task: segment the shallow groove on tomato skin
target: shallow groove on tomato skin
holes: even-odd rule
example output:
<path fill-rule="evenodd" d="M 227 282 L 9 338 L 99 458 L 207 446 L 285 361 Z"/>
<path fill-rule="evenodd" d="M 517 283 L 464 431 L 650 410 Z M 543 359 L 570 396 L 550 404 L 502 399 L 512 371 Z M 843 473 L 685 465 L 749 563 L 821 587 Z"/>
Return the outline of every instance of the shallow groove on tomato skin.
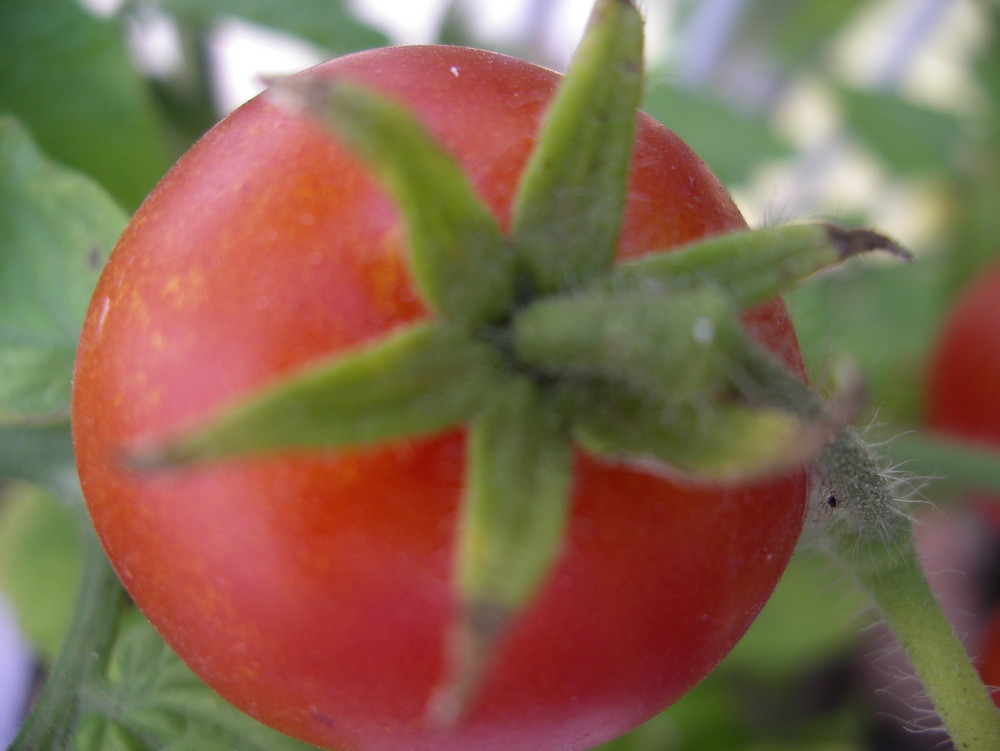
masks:
<path fill-rule="evenodd" d="M 506 638 L 476 709 L 456 732 L 445 734 L 426 725 L 426 703 L 443 672 L 444 634 L 452 615 L 451 540 L 466 466 L 462 431 L 369 449 L 238 461 L 169 473 L 131 474 L 120 459 L 137 442 L 164 437 L 238 395 L 316 358 L 368 340 L 427 314 L 407 275 L 398 214 L 361 165 L 313 125 L 257 99 L 234 113 L 197 144 L 151 195 L 126 231 L 100 281 L 83 334 L 74 385 L 74 436 L 84 490 L 95 526 L 125 586 L 162 635 L 205 680 L 236 705 L 281 730 L 332 749 L 539 750 L 589 747 L 631 728 L 689 689 L 727 653 L 771 592 L 798 536 L 804 512 L 805 478 L 800 474 L 730 490 L 682 487 L 656 475 L 578 455 L 570 531 L 563 554 L 549 584 Z M 513 193 L 557 75 L 512 58 L 456 47 L 403 47 L 360 53 L 325 64 L 317 72 L 350 77 L 403 100 L 458 159 L 484 201 L 506 225 Z M 642 117 L 619 256 L 631 256 L 745 225 L 735 206 L 704 165 L 667 130 Z M 801 369 L 793 331 L 780 301 L 750 313 L 747 326 L 793 369 Z"/>

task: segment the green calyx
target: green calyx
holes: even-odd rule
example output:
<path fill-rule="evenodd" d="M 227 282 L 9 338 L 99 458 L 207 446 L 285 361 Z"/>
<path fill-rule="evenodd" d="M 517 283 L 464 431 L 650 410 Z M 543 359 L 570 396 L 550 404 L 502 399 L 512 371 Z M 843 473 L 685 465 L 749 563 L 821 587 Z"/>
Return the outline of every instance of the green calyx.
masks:
<path fill-rule="evenodd" d="M 741 310 L 779 294 L 792 283 L 865 250 L 903 251 L 882 235 L 815 224 L 734 233 L 613 267 L 626 191 L 636 113 L 642 90 L 642 21 L 632 1 L 600 0 L 563 85 L 550 107 L 514 203 L 512 230 L 505 236 L 456 163 L 403 107 L 352 84 L 297 77 L 274 85 L 273 100 L 317 119 L 363 157 L 400 207 L 408 237 L 410 270 L 432 315 L 354 351 L 342 352 L 232 405 L 164 444 L 139 449 L 130 460 L 145 470 L 268 452 L 337 448 L 410 438 L 465 424 L 470 448 L 465 498 L 457 533 L 455 583 L 461 613 L 451 638 L 452 665 L 429 709 L 439 723 L 457 723 L 471 701 L 493 647 L 508 625 L 543 587 L 560 554 L 571 489 L 571 447 L 619 459 L 646 462 L 697 481 L 727 482 L 788 470 L 807 461 L 828 441 L 834 418 L 810 399 L 792 399 L 776 384 L 789 378 L 783 367 L 751 341 L 738 321 Z"/>

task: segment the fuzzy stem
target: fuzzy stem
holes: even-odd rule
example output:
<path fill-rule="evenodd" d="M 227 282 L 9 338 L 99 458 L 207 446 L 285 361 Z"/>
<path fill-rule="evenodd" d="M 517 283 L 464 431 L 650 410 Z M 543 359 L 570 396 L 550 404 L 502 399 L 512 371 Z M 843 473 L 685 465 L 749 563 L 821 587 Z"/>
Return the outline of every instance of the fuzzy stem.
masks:
<path fill-rule="evenodd" d="M 96 535 L 88 525 L 83 525 L 83 573 L 72 621 L 59 655 L 44 688 L 9 751 L 58 751 L 72 748 L 73 731 L 79 717 L 79 691 L 88 679 L 104 670 L 117 634 L 123 611 L 130 601 L 107 560 Z"/>
<path fill-rule="evenodd" d="M 1000 747 L 1000 714 L 925 579 L 912 538 L 911 520 L 897 508 L 890 485 L 871 453 L 853 429 L 842 430 L 817 460 L 818 475 L 831 499 L 835 499 L 838 521 L 828 524 L 826 539 L 831 554 L 851 574 L 872 599 L 906 653 L 957 749 L 968 751 L 993 751 Z"/>

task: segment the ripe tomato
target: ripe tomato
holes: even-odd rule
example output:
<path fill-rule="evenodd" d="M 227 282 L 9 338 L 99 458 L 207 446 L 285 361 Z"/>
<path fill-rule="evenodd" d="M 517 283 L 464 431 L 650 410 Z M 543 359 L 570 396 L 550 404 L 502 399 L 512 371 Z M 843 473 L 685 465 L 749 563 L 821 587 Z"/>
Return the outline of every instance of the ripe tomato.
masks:
<path fill-rule="evenodd" d="M 938 339 L 931 362 L 928 385 L 928 422 L 938 431 L 1000 447 L 1000 331 L 1000 263 L 996 263 L 984 271 L 961 295 L 949 313 Z"/>
<path fill-rule="evenodd" d="M 1000 450 L 1000 261 L 990 266 L 964 290 L 949 312 L 937 339 L 930 362 L 927 384 L 927 424 L 933 431 Z M 981 508 L 1000 530 L 1000 500 L 983 498 Z"/>
<path fill-rule="evenodd" d="M 255 99 L 221 122 L 180 161 L 145 202 L 120 240 L 96 290 L 82 336 L 74 387 L 74 431 L 82 482 L 94 524 L 121 579 L 145 614 L 186 662 L 225 698 L 273 727 L 330 749 L 538 750 L 588 748 L 631 728 L 679 697 L 710 671 L 740 637 L 771 592 L 795 544 L 804 516 L 805 478 L 801 472 L 740 487 L 714 488 L 675 484 L 656 474 L 577 454 L 569 533 L 557 569 L 502 643 L 473 711 L 455 730 L 429 727 L 426 703 L 443 676 L 445 633 L 453 616 L 452 543 L 465 466 L 462 430 L 363 450 L 283 454 L 161 473 L 132 473 L 120 459 L 135 441 L 164 436 L 235 396 L 316 359 L 427 315 L 408 274 L 398 213 L 361 162 L 311 122 Z M 484 201 L 506 225 L 515 188 L 559 75 L 516 59 L 457 47 L 402 47 L 355 54 L 319 66 L 317 74 L 360 81 L 405 103 L 461 164 Z M 643 116 L 639 124 L 620 256 L 631 256 L 745 225 L 730 198 L 698 158 L 666 129 Z M 793 330 L 777 300 L 747 317 L 749 328 L 793 368 L 801 368 Z"/>

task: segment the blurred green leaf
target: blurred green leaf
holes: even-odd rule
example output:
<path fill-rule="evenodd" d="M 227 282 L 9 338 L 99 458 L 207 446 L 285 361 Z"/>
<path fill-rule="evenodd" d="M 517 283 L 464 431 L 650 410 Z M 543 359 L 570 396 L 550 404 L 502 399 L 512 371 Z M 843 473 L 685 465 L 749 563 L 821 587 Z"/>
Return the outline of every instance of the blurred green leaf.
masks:
<path fill-rule="evenodd" d="M 765 51 L 788 69 L 795 69 L 814 64 L 821 59 L 821 50 L 839 34 L 855 19 L 863 8 L 873 5 L 873 0 L 810 0 L 806 3 L 799 0 L 754 0 L 751 11 L 745 14 L 739 33 L 739 39 L 733 44 L 743 44 Z"/>
<path fill-rule="evenodd" d="M 995 494 L 1000 493 L 1000 452 L 994 447 L 983 444 L 961 441 L 951 437 L 934 435 L 921 431 L 898 436 L 891 441 L 887 447 L 894 460 L 918 476 L 933 478 L 936 485 L 948 486 L 967 491 L 982 491 Z"/>
<path fill-rule="evenodd" d="M 80 569 L 79 519 L 71 509 L 43 490 L 29 486 L 17 486 L 5 494 L 0 506 L 0 588 L 14 606 L 20 628 L 44 658 L 51 660 L 57 652 L 71 619 L 74 593 L 78 584 Z"/>
<path fill-rule="evenodd" d="M 859 628 L 856 616 L 865 606 L 864 596 L 847 581 L 830 568 L 828 558 L 802 546 L 793 557 L 774 593 L 748 631 L 724 662 L 725 669 L 751 673 L 759 679 L 768 681 L 789 680 L 824 663 L 850 649 Z"/>
<path fill-rule="evenodd" d="M 55 493 L 61 499 L 68 502 L 77 500 L 79 496 L 79 484 L 76 473 L 69 421 L 67 417 L 49 421 L 19 421 L 10 423 L 0 422 L 0 477 L 28 482 L 40 485 Z"/>
<path fill-rule="evenodd" d="M 98 273 L 127 219 L 117 205 L 97 186 L 83 176 L 49 161 L 34 145 L 24 128 L 11 118 L 0 118 L 0 420 L 8 424 L 15 419 L 67 413 L 72 367 L 79 332 Z"/>
<path fill-rule="evenodd" d="M 643 105 L 645 111 L 678 135 L 702 158 L 724 185 L 731 186 L 744 182 L 756 167 L 767 161 L 783 157 L 790 153 L 792 147 L 776 136 L 769 122 L 763 117 L 739 110 L 732 104 L 695 91 L 690 91 L 660 82 L 649 90 Z"/>
<path fill-rule="evenodd" d="M 81 751 L 124 749 L 131 751 L 204 751 L 208 749 L 239 749 L 243 751 L 308 751 L 314 748 L 262 725 L 228 704 L 198 679 L 167 646 L 136 609 L 127 614 L 111 656 L 107 674 L 101 679 L 91 681 L 80 694 L 79 720 L 71 748 Z"/>
<path fill-rule="evenodd" d="M 223 15 L 233 15 L 258 24 L 292 33 L 338 55 L 344 53 L 387 45 L 388 41 L 385 35 L 358 19 L 352 12 L 348 3 L 341 0 L 298 0 L 292 3 L 279 3 L 272 0 L 158 0 L 162 8 L 189 21 L 204 25 Z"/>
<path fill-rule="evenodd" d="M 655 716 L 650 720 L 626 734 L 614 740 L 596 747 L 593 751 L 662 751 L 677 748 L 672 742 L 676 740 L 677 736 L 675 725 L 672 718 L 666 711 Z"/>
<path fill-rule="evenodd" d="M 43 149 L 54 158 L 93 176 L 124 205 L 133 209 L 170 165 L 173 156 L 168 152 L 164 130 L 145 84 L 134 68 L 123 41 L 123 31 L 117 22 L 99 19 L 84 11 L 76 0 L 4 0 L 0 25 L 0 111 L 14 114 L 31 129 Z"/>
<path fill-rule="evenodd" d="M 919 173 L 949 172 L 954 169 L 958 146 L 962 136 L 962 122 L 958 116 L 909 101 L 889 92 L 871 91 L 840 87 L 838 91 L 840 103 L 844 111 L 846 128 L 893 172 L 908 175 Z"/>
<path fill-rule="evenodd" d="M 995 3 L 991 4 L 984 3 L 982 19 L 992 37 L 989 42 L 980 46 L 972 67 L 972 74 L 983 95 L 979 103 L 986 108 L 981 117 L 982 122 L 990 128 L 988 135 L 995 145 L 1000 139 L 1000 37 L 1000 4 Z"/>
<path fill-rule="evenodd" d="M 920 257 L 909 265 L 860 261 L 828 275 L 821 275 L 785 294 L 791 312 L 805 360 L 814 382 L 822 382 L 824 373 L 831 364 L 830 355 L 846 356 L 863 365 L 865 378 L 870 394 L 869 402 L 879 409 L 879 418 L 903 426 L 915 424 L 921 414 L 924 362 L 946 302 L 942 288 L 942 257 L 937 255 Z"/>

